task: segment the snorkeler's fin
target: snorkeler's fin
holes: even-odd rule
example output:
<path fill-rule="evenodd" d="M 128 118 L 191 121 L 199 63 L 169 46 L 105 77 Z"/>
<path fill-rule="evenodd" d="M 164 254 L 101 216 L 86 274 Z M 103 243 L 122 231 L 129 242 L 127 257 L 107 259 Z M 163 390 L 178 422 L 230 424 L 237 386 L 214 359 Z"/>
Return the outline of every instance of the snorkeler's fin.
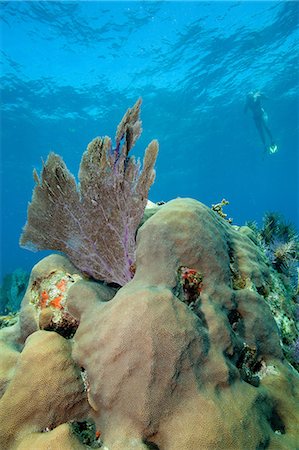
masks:
<path fill-rule="evenodd" d="M 269 149 L 269 153 L 272 154 L 277 153 L 278 149 L 278 146 L 275 144 L 271 144 L 273 145 L 270 145 Z"/>

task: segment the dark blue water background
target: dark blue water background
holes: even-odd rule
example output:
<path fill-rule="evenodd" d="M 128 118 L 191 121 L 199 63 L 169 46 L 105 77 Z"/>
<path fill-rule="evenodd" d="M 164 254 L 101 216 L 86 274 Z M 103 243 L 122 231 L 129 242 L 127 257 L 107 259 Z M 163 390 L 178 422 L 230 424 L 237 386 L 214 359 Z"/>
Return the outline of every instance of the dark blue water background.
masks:
<path fill-rule="evenodd" d="M 143 133 L 133 153 L 141 158 L 150 139 L 157 138 L 160 144 L 156 181 L 149 194 L 152 201 L 168 200 L 178 197 L 193 197 L 210 206 L 225 197 L 231 202 L 226 211 L 234 220 L 234 224 L 242 225 L 248 220 L 261 221 L 265 211 L 279 211 L 289 221 L 299 226 L 298 211 L 298 94 L 298 2 L 147 2 L 10 2 L 1 2 L 2 106 L 1 123 L 1 270 L 4 275 L 20 266 L 29 271 L 45 252 L 32 253 L 19 247 L 18 240 L 26 218 L 26 211 L 33 187 L 32 171 L 34 167 L 41 168 L 41 161 L 52 150 L 62 155 L 72 173 L 77 174 L 81 155 L 89 141 L 100 134 L 114 136 L 116 127 L 125 111 L 141 96 L 143 100 L 142 113 Z M 280 151 L 274 155 L 265 155 L 251 117 L 243 112 L 246 93 L 252 89 L 261 89 L 269 98 L 264 105 Z"/>

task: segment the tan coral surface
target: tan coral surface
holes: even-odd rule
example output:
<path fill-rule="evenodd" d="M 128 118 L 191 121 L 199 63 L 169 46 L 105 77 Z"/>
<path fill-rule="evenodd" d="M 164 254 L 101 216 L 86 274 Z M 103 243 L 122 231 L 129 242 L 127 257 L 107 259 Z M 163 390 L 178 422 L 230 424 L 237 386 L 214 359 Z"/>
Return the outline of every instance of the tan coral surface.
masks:
<path fill-rule="evenodd" d="M 0 442 L 0 449 L 9 449 L 15 441 L 17 442 L 29 433 L 53 428 L 58 425 L 69 420 L 79 419 L 84 417 L 88 410 L 85 398 L 84 386 L 79 372 L 70 356 L 70 343 L 55 332 L 37 331 L 28 338 L 16 366 L 15 374 L 0 401 L 0 421 L 1 425 Z"/>
<path fill-rule="evenodd" d="M 56 255 L 44 260 L 35 267 L 23 304 L 16 342 L 3 334 L 2 341 L 8 345 L 7 354 L 10 369 L 3 378 L 4 395 L 0 401 L 0 432 L 3 449 L 49 448 L 59 450 L 64 439 L 66 448 L 89 448 L 76 441 L 65 423 L 83 417 L 93 417 L 106 449 L 111 450 L 155 449 L 164 450 L 217 450 L 295 449 L 299 438 L 296 426 L 299 418 L 298 403 L 298 373 L 284 360 L 278 329 L 267 303 L 267 297 L 273 288 L 270 268 L 264 256 L 250 235 L 235 228 L 203 204 L 191 199 L 178 199 L 161 206 L 138 230 L 136 270 L 133 280 L 119 290 L 81 278 L 69 286 L 64 309 L 80 323 L 73 337 L 67 340 L 53 331 L 34 331 L 40 324 L 38 307 L 29 297 L 37 279 L 46 279 L 55 266 L 55 258 L 61 270 L 74 275 L 65 258 Z M 200 274 L 203 281 L 198 297 L 192 305 L 185 301 L 180 271 L 181 266 Z M 24 347 L 13 347 L 22 344 L 22 336 L 28 334 L 30 320 L 35 323 Z M 49 428 L 54 431 L 41 433 Z"/>

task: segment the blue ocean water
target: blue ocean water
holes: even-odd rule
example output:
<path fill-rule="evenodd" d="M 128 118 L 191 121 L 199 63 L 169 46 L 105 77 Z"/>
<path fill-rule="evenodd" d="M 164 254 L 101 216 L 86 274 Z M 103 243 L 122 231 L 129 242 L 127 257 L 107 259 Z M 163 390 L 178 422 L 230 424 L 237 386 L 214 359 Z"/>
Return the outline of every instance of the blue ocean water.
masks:
<path fill-rule="evenodd" d="M 243 1 L 226 2 L 144 1 L 140 2 L 64 1 L 1 1 L 1 277 L 19 267 L 29 271 L 46 252 L 32 253 L 19 247 L 19 237 L 26 220 L 26 211 L 33 187 L 32 169 L 39 168 L 51 150 L 62 155 L 72 173 L 77 174 L 81 156 L 87 145 L 96 135 L 115 135 L 116 128 L 126 109 L 134 104 L 139 96 L 143 99 L 142 111 L 143 133 L 133 153 L 141 158 L 150 139 L 157 138 L 160 144 L 156 180 L 150 192 L 150 199 L 155 202 L 180 197 L 192 197 L 208 205 L 227 199 L 230 203 L 226 210 L 236 225 L 243 225 L 248 219 L 261 223 L 265 211 L 277 211 L 299 228 L 298 150 L 299 144 L 298 106 L 299 102 L 298 25 L 299 3 L 282 1 L 251 2 Z M 268 96 L 263 105 L 269 116 L 269 125 L 279 149 L 275 155 L 265 154 L 251 115 L 244 113 L 246 93 L 257 88 Z"/>

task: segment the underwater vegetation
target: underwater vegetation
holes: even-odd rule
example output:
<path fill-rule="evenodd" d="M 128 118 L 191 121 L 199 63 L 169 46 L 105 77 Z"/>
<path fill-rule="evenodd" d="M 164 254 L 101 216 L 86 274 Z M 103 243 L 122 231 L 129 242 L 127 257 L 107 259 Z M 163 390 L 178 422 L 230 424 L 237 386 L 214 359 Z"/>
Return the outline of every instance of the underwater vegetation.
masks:
<path fill-rule="evenodd" d="M 158 141 L 151 141 L 145 152 L 143 169 L 140 173 L 140 163 L 128 154 L 141 134 L 141 122 L 139 117 L 141 100 L 138 100 L 134 106 L 126 112 L 117 129 L 114 148 L 110 137 L 96 138 L 91 142 L 82 157 L 79 173 L 79 185 L 77 186 L 74 176 L 69 172 L 61 157 L 51 152 L 43 168 L 40 178 L 34 170 L 35 187 L 31 203 L 28 208 L 28 219 L 23 231 L 20 241 L 21 246 L 34 250 L 49 249 L 61 251 L 67 255 L 80 271 L 96 279 L 123 285 L 132 278 L 131 266 L 135 263 L 135 237 L 137 228 L 142 219 L 148 196 L 148 191 L 155 178 L 154 166 L 158 151 Z"/>
<path fill-rule="evenodd" d="M 298 441 L 299 404 L 298 400 L 299 378 L 294 358 L 287 350 L 292 344 L 295 349 L 298 332 L 295 313 L 295 292 L 287 281 L 287 272 L 281 273 L 268 258 L 259 232 L 248 227 L 233 226 L 222 211 L 225 201 L 210 208 L 195 199 L 180 198 L 161 204 L 147 203 L 148 190 L 153 180 L 153 167 L 157 152 L 156 143 L 139 177 L 127 155 L 134 132 L 128 131 L 125 138 L 121 170 L 113 171 L 118 158 L 103 151 L 103 145 L 95 145 L 82 159 L 90 161 L 96 186 L 89 184 L 81 200 L 72 178 L 58 157 L 58 166 L 46 164 L 35 188 L 22 241 L 40 248 L 52 248 L 54 238 L 56 248 L 68 250 L 64 254 L 51 254 L 33 267 L 17 320 L 0 330 L 0 448 L 11 450 L 40 449 L 86 450 L 91 447 L 109 450 L 199 450 L 295 449 Z M 62 220 L 53 226 L 53 234 L 39 214 L 46 214 L 45 205 Z M 69 244 L 75 229 L 75 242 L 81 242 L 80 254 Z M 124 229 L 130 230 L 131 250 L 128 257 Z M 83 204 L 89 205 L 82 219 Z M 132 226 L 125 227 L 132 214 Z M 97 216 L 91 210 L 92 199 Z M 131 108 L 125 117 L 131 117 Z M 67 222 L 71 211 L 74 216 Z M 129 207 L 124 204 L 128 197 Z"/>
<path fill-rule="evenodd" d="M 8 274 L 4 277 L 2 285 L 0 288 L 0 314 L 3 314 L 18 311 L 25 293 L 29 279 L 30 274 L 19 268 L 12 273 Z"/>
<path fill-rule="evenodd" d="M 269 212 L 264 215 L 262 229 L 258 228 L 256 223 L 248 222 L 247 225 L 252 229 L 255 234 L 256 240 L 263 250 L 269 262 L 275 270 L 276 278 L 281 281 L 280 286 L 277 285 L 275 295 L 269 303 L 280 330 L 282 341 L 282 347 L 286 356 L 296 369 L 299 370 L 299 334 L 298 330 L 299 308 L 299 240 L 295 229 L 292 224 L 286 223 L 284 219 L 280 214 L 273 212 Z"/>
<path fill-rule="evenodd" d="M 284 219 L 280 214 L 273 212 L 269 212 L 264 215 L 262 228 L 258 231 L 256 224 L 248 224 L 257 234 L 261 243 L 264 247 L 268 257 L 272 263 L 274 268 L 280 273 L 284 274 L 290 278 L 294 286 L 298 285 L 297 272 L 297 268 L 299 260 L 299 240 L 295 229 L 292 224 L 286 223 Z"/>
<path fill-rule="evenodd" d="M 294 291 L 297 296 L 298 292 L 299 281 L 298 277 L 299 257 L 299 239 L 295 229 L 292 224 L 286 223 L 284 219 L 279 213 L 269 212 L 265 214 L 263 221 L 263 225 L 260 230 L 255 222 L 247 222 L 247 224 L 254 232 L 258 241 L 263 248 L 266 255 L 273 267 L 282 277 L 288 287 Z"/>

